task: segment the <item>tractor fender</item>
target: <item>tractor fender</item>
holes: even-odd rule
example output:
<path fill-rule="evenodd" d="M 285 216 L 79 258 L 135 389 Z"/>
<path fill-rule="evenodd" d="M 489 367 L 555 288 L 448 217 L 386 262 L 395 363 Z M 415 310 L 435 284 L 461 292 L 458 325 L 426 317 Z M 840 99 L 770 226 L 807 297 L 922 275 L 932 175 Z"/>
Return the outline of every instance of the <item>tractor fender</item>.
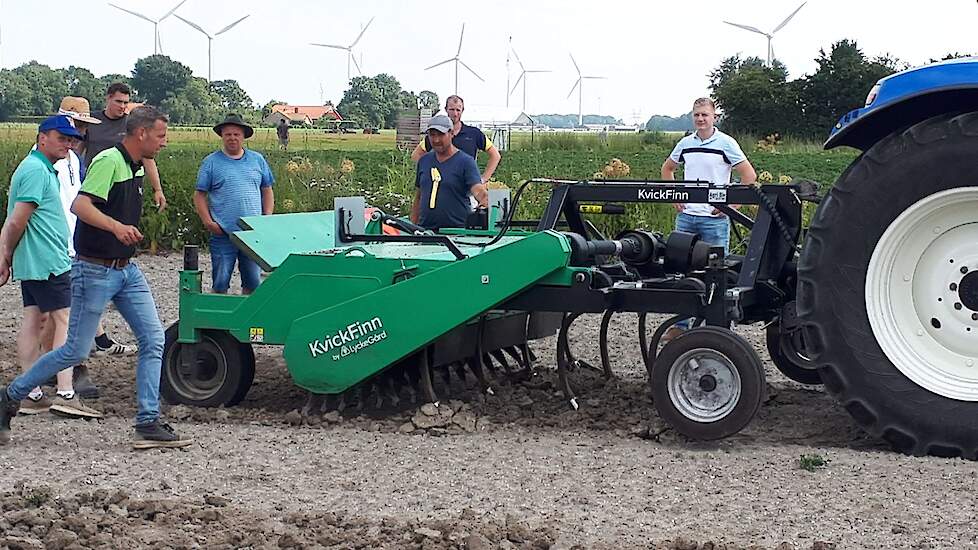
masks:
<path fill-rule="evenodd" d="M 866 151 L 881 139 L 891 134 L 903 131 L 917 123 L 938 115 L 973 111 L 978 109 L 978 56 L 950 60 L 903 71 L 883 78 L 875 85 L 867 98 L 867 105 L 849 112 L 838 121 L 824 145 L 825 150 L 844 145 Z"/>

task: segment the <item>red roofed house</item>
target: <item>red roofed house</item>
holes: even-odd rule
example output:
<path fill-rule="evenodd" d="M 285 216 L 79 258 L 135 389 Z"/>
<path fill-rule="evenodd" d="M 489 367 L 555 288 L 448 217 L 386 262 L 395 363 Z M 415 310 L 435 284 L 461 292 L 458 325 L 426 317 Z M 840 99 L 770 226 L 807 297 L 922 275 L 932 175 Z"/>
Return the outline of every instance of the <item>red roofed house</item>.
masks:
<path fill-rule="evenodd" d="M 274 125 L 283 118 L 287 118 L 292 125 L 297 123 L 311 125 L 323 117 L 327 117 L 333 120 L 342 120 L 343 118 L 335 109 L 331 102 L 327 102 L 325 105 L 301 106 L 282 104 L 275 105 L 271 108 L 271 112 L 262 122 Z"/>

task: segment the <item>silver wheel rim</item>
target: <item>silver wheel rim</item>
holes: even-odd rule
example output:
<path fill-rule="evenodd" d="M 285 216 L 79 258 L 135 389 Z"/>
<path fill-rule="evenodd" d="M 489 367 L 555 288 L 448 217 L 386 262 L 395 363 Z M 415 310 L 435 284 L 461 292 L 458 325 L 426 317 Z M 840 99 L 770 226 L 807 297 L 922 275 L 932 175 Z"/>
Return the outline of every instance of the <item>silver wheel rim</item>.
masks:
<path fill-rule="evenodd" d="M 867 313 L 874 336 L 886 356 L 899 371 L 921 387 L 945 397 L 963 401 L 978 401 L 978 305 L 974 296 L 978 289 L 978 187 L 961 187 L 933 194 L 912 205 L 892 222 L 878 242 L 867 269 L 865 293 Z"/>
<path fill-rule="evenodd" d="M 680 414 L 693 421 L 701 423 L 709 423 L 719 421 L 731 413 L 739 401 L 742 391 L 741 377 L 733 362 L 725 355 L 712 349 L 699 348 L 686 351 L 671 366 L 667 381 L 669 398 Z"/>

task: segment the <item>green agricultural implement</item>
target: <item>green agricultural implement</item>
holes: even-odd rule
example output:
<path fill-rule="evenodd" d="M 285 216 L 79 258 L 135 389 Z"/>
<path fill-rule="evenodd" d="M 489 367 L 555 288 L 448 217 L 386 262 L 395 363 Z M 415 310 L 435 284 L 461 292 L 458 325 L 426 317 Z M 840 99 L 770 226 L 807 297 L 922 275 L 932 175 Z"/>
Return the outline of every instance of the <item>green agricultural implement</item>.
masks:
<path fill-rule="evenodd" d="M 736 323 L 766 322 L 777 365 L 790 376 L 804 378 L 811 374 L 794 318 L 794 265 L 800 233 L 802 199 L 817 200 L 812 184 L 717 187 L 703 182 L 584 181 L 530 180 L 467 228 L 431 233 L 378 211 L 365 215 L 362 199 L 338 199 L 335 211 L 247 218 L 232 240 L 270 274 L 251 296 L 204 294 L 194 246 L 187 248 L 180 280 L 180 320 L 168 329 L 161 391 L 168 401 L 197 406 L 231 406 L 244 399 L 256 372 L 251 345 L 281 345 L 293 382 L 313 395 L 306 409 L 413 406 L 441 400 L 440 381 L 448 388 L 452 379 L 492 394 L 499 372 L 511 377 L 527 376 L 535 367 L 528 341 L 556 334 L 558 384 L 570 407 L 578 408 L 570 372 L 584 363 L 573 357 L 567 331 L 576 317 L 585 313 L 603 314 L 599 337 L 602 374 L 613 377 L 607 350 L 609 321 L 618 311 L 639 313 L 639 338 L 656 408 L 676 429 L 691 437 L 707 439 L 726 437 L 747 425 L 764 399 L 765 383 L 761 359 L 749 344 L 729 328 Z M 622 213 L 629 203 L 709 202 L 751 231 L 745 256 L 728 256 L 687 233 L 660 234 L 636 229 L 606 239 L 587 218 L 589 213 Z M 539 220 L 513 219 L 525 187 L 544 184 L 553 190 L 548 204 Z M 695 327 L 659 348 L 660 338 L 668 327 L 690 317 Z M 671 315 L 648 339 L 645 324 L 650 313 Z M 749 219 L 729 204 L 759 205 L 757 219 Z"/>

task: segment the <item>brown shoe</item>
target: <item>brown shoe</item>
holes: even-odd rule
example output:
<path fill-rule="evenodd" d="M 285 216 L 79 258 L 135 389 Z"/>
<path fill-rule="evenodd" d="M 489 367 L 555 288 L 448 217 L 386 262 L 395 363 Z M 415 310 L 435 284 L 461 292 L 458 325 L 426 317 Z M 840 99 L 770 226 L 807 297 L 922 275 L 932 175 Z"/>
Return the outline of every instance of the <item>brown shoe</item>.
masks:
<path fill-rule="evenodd" d="M 70 399 L 57 394 L 51 399 L 50 412 L 57 415 L 72 418 L 83 418 L 87 419 L 102 418 L 103 414 L 96 410 L 85 405 L 77 394 Z"/>
<path fill-rule="evenodd" d="M 29 397 L 21 401 L 18 414 L 25 415 L 34 415 L 48 412 L 52 403 L 51 399 L 43 395 L 36 400 Z"/>

